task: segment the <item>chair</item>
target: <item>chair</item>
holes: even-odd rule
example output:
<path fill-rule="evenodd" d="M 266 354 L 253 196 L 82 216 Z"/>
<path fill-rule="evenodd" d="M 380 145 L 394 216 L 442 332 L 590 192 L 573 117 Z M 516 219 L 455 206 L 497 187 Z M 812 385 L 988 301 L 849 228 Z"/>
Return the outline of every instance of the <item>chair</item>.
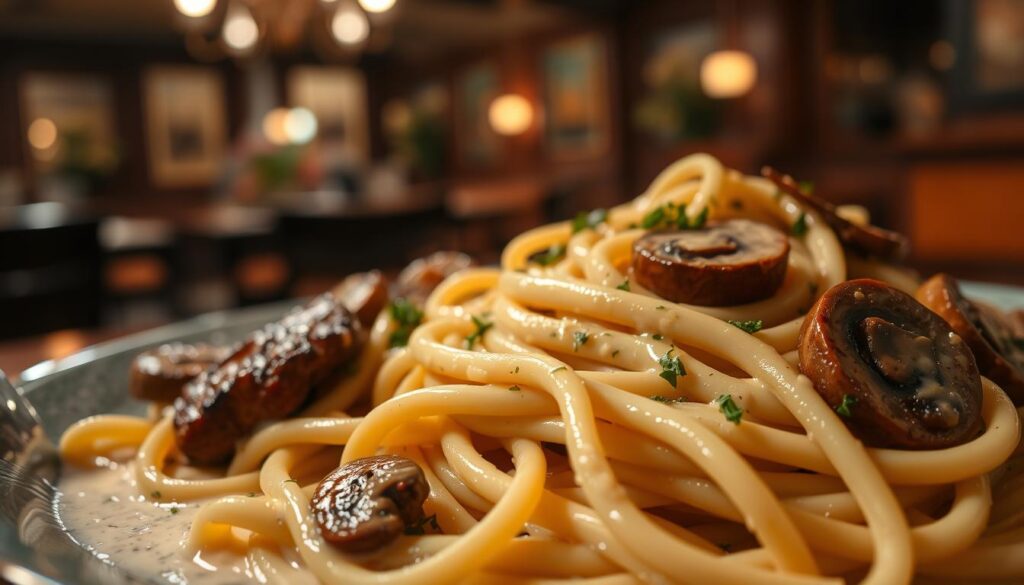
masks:
<path fill-rule="evenodd" d="M 98 235 L 98 223 L 92 219 L 78 216 L 60 204 L 47 202 L 0 209 L 0 338 L 12 338 L 71 328 L 94 327 L 100 323 L 101 289 L 101 253 Z"/>

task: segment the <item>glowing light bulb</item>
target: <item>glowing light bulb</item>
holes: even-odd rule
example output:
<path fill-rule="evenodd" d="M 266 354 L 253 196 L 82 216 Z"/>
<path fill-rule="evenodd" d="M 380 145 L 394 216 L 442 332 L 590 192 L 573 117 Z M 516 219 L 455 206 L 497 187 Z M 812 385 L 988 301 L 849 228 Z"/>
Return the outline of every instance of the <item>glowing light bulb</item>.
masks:
<path fill-rule="evenodd" d="M 506 94 L 495 99 L 491 104 L 488 111 L 488 119 L 493 129 L 498 133 L 504 135 L 517 135 L 526 131 L 533 122 L 533 107 L 525 97 L 513 94 Z"/>
<path fill-rule="evenodd" d="M 337 9 L 332 20 L 331 27 L 332 34 L 338 42 L 347 45 L 357 45 L 365 41 L 369 35 L 369 23 L 365 14 L 356 7 L 346 7 Z"/>
<path fill-rule="evenodd" d="M 700 73 L 701 85 L 705 94 L 714 98 L 734 98 L 744 95 L 752 89 L 757 80 L 757 66 L 752 56 L 745 51 L 717 51 L 707 56 L 701 64 Z"/>
<path fill-rule="evenodd" d="M 283 129 L 287 140 L 294 144 L 305 144 L 312 140 L 316 134 L 318 126 L 315 115 L 308 109 L 304 108 L 294 108 L 286 112 L 283 121 Z"/>
<path fill-rule="evenodd" d="M 28 129 L 27 136 L 29 142 L 32 147 L 40 151 L 48 149 L 55 145 L 58 135 L 58 130 L 55 124 L 51 119 L 45 118 L 36 118 L 30 125 Z"/>
<path fill-rule="evenodd" d="M 239 6 L 236 10 L 232 10 L 225 22 L 223 30 L 223 40 L 232 49 L 239 52 L 245 52 L 252 49 L 256 44 L 259 38 L 259 28 L 251 13 L 243 7 Z"/>
<path fill-rule="evenodd" d="M 396 4 L 396 0 L 359 0 L 359 5 L 366 11 L 370 13 L 383 13 L 388 11 Z"/>
<path fill-rule="evenodd" d="M 283 145 L 289 143 L 289 136 L 286 127 L 286 122 L 290 111 L 286 108 L 275 108 L 267 113 L 264 118 L 262 124 L 262 129 L 265 136 L 270 143 L 277 145 Z"/>
<path fill-rule="evenodd" d="M 216 0 L 174 0 L 174 6 L 179 12 L 185 16 L 195 18 L 200 18 L 206 16 L 212 12 L 216 5 Z"/>

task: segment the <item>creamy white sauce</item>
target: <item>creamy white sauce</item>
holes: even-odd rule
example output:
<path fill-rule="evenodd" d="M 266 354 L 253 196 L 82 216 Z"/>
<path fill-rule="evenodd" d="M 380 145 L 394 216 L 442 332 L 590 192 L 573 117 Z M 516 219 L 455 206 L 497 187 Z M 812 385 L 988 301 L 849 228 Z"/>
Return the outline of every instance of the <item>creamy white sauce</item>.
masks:
<path fill-rule="evenodd" d="M 61 480 L 58 513 L 73 538 L 98 558 L 114 565 L 134 578 L 153 583 L 220 585 L 259 582 L 246 558 L 242 555 L 231 551 L 204 551 L 194 555 L 188 553 L 184 544 L 193 519 L 200 503 L 178 503 L 165 500 L 157 501 L 149 495 L 139 493 L 130 465 L 112 464 L 111 468 L 86 471 L 72 471 Z"/>

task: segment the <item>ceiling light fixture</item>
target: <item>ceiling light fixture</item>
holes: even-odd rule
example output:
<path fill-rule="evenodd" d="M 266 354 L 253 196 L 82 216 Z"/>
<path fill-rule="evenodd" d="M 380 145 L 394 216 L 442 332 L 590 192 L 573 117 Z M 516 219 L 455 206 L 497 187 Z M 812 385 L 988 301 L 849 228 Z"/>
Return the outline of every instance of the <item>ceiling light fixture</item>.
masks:
<path fill-rule="evenodd" d="M 246 53 L 255 47 L 259 38 L 259 26 L 250 11 L 241 5 L 236 5 L 232 9 L 225 21 L 222 34 L 225 44 L 231 49 L 240 53 Z"/>
<path fill-rule="evenodd" d="M 214 9 L 216 5 L 216 0 L 174 0 L 174 6 L 182 15 L 193 18 L 200 18 L 209 15 Z"/>
<path fill-rule="evenodd" d="M 377 14 L 383 13 L 388 11 L 396 5 L 396 0 L 358 0 L 361 7 L 367 12 Z"/>
<path fill-rule="evenodd" d="M 331 23 L 331 31 L 336 40 L 343 45 L 358 45 L 362 43 L 368 38 L 370 27 L 367 17 L 357 6 L 342 6 L 336 11 Z"/>

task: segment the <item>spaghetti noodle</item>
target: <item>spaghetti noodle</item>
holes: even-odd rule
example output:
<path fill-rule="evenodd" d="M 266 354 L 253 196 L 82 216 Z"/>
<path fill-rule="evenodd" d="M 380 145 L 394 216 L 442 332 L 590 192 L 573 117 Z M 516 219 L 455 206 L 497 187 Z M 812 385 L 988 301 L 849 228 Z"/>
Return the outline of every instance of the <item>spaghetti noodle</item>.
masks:
<path fill-rule="evenodd" d="M 668 167 L 641 196 L 577 231 L 568 222 L 541 227 L 518 236 L 504 250 L 500 268 L 466 269 L 445 280 L 426 301 L 424 323 L 414 330 L 406 347 L 387 349 L 395 324 L 386 310 L 377 317 L 353 372 L 294 418 L 266 425 L 244 442 L 229 465 L 212 476 L 198 476 L 185 465 L 170 465 L 175 448 L 171 417 L 94 416 L 71 427 L 60 442 L 64 458 L 84 465 L 119 448 L 135 447 L 133 466 L 138 494 L 160 494 L 159 501 L 200 502 L 187 538 L 187 554 L 219 548 L 234 551 L 262 578 L 284 582 L 300 572 L 325 583 L 551 582 L 572 577 L 603 584 L 645 582 L 803 584 L 854 582 L 889 585 L 929 579 L 940 581 L 1024 580 L 1024 474 L 1018 464 L 1019 413 L 999 387 L 983 379 L 983 432 L 968 443 L 933 451 L 865 448 L 795 366 L 801 324 L 820 292 L 855 276 L 873 276 L 909 290 L 917 281 L 893 265 L 846 256 L 835 231 L 817 214 L 764 179 L 725 169 L 711 156 L 694 154 Z M 653 211 L 670 205 L 688 222 L 745 218 L 787 230 L 800 221 L 802 235 L 789 237 L 790 257 L 782 284 L 770 298 L 738 306 L 712 307 L 665 302 L 630 278 L 629 254 Z M 432 522 L 375 553 L 347 555 L 326 543 L 312 517 L 310 499 L 318 481 L 340 463 L 380 453 L 399 454 L 419 464 L 431 489 L 423 508 Z M 373 403 L 364 416 L 355 416 L 361 400 Z M 759 322 L 752 334 L 735 324 Z"/>

